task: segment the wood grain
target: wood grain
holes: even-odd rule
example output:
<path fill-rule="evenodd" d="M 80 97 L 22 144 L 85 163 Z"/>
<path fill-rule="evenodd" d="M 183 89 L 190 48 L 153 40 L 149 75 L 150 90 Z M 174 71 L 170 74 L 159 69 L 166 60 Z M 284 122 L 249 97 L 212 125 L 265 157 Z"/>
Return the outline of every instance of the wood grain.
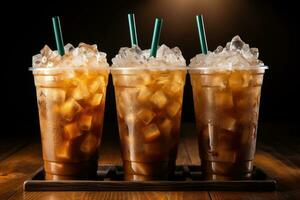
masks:
<path fill-rule="evenodd" d="M 23 183 L 26 179 L 30 178 L 33 173 L 42 165 L 41 152 L 40 153 L 41 147 L 39 144 L 30 144 L 14 154 L 10 156 L 5 160 L 1 161 L 0 166 L 0 199 L 3 200 L 7 199 L 13 194 L 20 188 L 21 188 Z"/>
<path fill-rule="evenodd" d="M 269 200 L 278 199 L 300 199 L 299 185 L 300 181 L 300 177 L 299 172 L 300 168 L 299 143 L 300 145 L 299 137 L 291 136 L 290 138 L 282 133 L 292 132 L 296 134 L 298 129 L 293 128 L 282 125 L 278 128 L 274 125 L 265 128 L 260 128 L 264 132 L 259 139 L 260 140 L 258 150 L 255 161 L 256 165 L 263 169 L 270 175 L 279 181 L 280 186 L 278 192 L 223 192 L 218 191 L 210 192 L 100 192 L 23 192 L 21 186 L 24 180 L 30 176 L 42 163 L 40 152 L 41 148 L 40 145 L 34 143 L 25 147 L 20 151 L 18 151 L 1 161 L 0 166 L 0 199 L 3 200 L 9 199 L 13 200 L 20 199 L 26 199 L 30 200 L 41 199 L 45 200 L 68 199 L 73 200 L 86 199 L 90 200 L 95 199 L 111 199 L 122 200 L 126 199 L 141 200 L 153 199 L 166 200 L 173 199 L 177 200 L 184 199 L 215 199 L 219 200 L 244 199 L 250 200 L 255 199 Z M 182 127 L 186 134 L 181 140 L 177 164 L 200 164 L 198 153 L 197 140 L 194 125 L 186 125 Z M 100 163 L 115 164 L 121 163 L 120 149 L 118 143 L 118 138 L 112 137 L 113 138 L 104 137 L 102 143 L 100 150 Z"/>
<path fill-rule="evenodd" d="M 24 192 L 20 192 L 8 200 L 17 200 L 21 199 L 28 200 L 83 200 L 92 200 L 96 199 L 107 200 L 211 200 L 207 192 Z"/>
<path fill-rule="evenodd" d="M 1 139 L 0 152 L 0 161 L 5 159 L 16 152 L 29 143 L 28 139 L 23 138 L 19 138 L 17 141 L 15 138 L 3 138 Z"/>

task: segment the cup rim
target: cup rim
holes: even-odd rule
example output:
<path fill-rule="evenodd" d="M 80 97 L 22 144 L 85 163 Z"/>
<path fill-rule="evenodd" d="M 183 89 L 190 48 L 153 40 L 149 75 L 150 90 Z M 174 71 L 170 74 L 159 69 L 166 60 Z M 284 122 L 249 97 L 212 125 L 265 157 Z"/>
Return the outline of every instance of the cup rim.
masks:
<path fill-rule="evenodd" d="M 28 70 L 31 71 L 57 71 L 74 70 L 92 70 L 97 71 L 108 70 L 109 72 L 110 68 L 109 66 L 105 66 L 103 67 L 48 67 L 50 68 L 46 67 L 29 67 Z"/>
<path fill-rule="evenodd" d="M 133 67 L 124 66 L 122 67 L 111 67 L 110 70 L 113 71 L 137 71 L 141 70 L 158 71 L 162 71 L 171 70 L 169 71 L 178 70 L 182 70 L 184 71 L 188 69 L 188 67 L 187 66 L 179 65 L 177 66 L 172 67 L 168 66 L 149 66 Z"/>
<path fill-rule="evenodd" d="M 198 73 L 196 72 L 205 73 L 216 73 L 221 72 L 219 73 L 225 72 L 242 71 L 253 71 L 260 72 L 264 73 L 266 69 L 269 69 L 269 67 L 265 65 L 261 65 L 263 66 L 249 66 L 241 68 L 235 68 L 229 69 L 223 68 L 225 69 L 218 67 L 189 67 L 188 69 L 189 73 Z"/>

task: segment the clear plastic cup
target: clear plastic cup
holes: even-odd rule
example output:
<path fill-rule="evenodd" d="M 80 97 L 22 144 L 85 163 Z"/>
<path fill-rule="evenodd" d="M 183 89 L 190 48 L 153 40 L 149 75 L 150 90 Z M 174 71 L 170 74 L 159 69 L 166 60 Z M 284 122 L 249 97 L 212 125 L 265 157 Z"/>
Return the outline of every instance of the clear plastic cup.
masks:
<path fill-rule="evenodd" d="M 101 140 L 105 102 L 106 89 L 109 71 L 108 68 L 56 68 L 30 68 L 33 72 L 36 89 L 40 126 L 45 174 L 45 179 L 52 180 L 85 179 L 91 179 L 96 176 L 98 161 L 98 149 Z"/>
<path fill-rule="evenodd" d="M 252 67 L 235 70 L 220 70 L 220 68 L 201 68 L 191 67 L 189 70 L 193 91 L 194 106 L 196 118 L 200 156 L 202 169 L 204 174 L 207 179 L 218 180 L 247 179 L 251 178 L 253 167 L 253 161 L 255 153 L 258 119 L 261 89 L 264 74 L 266 67 Z"/>
<path fill-rule="evenodd" d="M 118 68 L 116 67 L 111 69 L 115 91 L 119 130 L 123 163 L 124 167 L 124 179 L 137 181 L 148 180 L 158 180 L 167 179 L 169 175 L 174 171 L 179 138 L 183 93 L 185 81 L 186 71 L 186 67 L 138 67 Z"/>

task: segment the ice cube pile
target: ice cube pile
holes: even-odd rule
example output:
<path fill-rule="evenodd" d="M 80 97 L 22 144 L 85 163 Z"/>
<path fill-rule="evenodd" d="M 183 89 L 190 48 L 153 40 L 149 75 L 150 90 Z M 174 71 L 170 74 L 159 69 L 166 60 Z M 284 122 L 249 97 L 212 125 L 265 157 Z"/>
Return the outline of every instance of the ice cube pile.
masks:
<path fill-rule="evenodd" d="M 218 46 L 216 50 L 212 52 L 209 51 L 207 55 L 203 54 L 199 54 L 192 58 L 190 64 L 191 67 L 201 67 L 210 68 L 210 67 L 229 70 L 236 69 L 241 69 L 249 67 L 258 67 L 263 66 L 263 62 L 258 59 L 259 53 L 258 48 L 250 48 L 248 44 L 244 43 L 239 36 L 235 36 L 231 41 L 226 44 L 226 47 Z"/>
<path fill-rule="evenodd" d="M 140 49 L 140 47 L 136 46 L 130 48 L 128 47 L 123 47 L 120 49 L 118 54 L 112 59 L 113 65 L 113 67 L 153 67 L 151 66 L 160 67 L 171 67 L 186 66 L 186 62 L 179 48 L 177 47 L 171 49 L 167 46 L 163 44 L 158 48 L 156 57 L 150 56 L 150 51 L 149 49 L 143 50 Z"/>
<path fill-rule="evenodd" d="M 40 54 L 34 55 L 32 59 L 33 67 L 36 68 L 41 68 L 64 67 L 102 67 L 108 67 L 108 65 L 106 57 L 106 53 L 98 51 L 96 44 L 92 45 L 81 43 L 75 48 L 72 44 L 68 43 L 68 44 L 64 46 L 65 52 L 64 56 L 59 55 L 57 50 L 51 50 L 46 44 L 40 52 Z"/>

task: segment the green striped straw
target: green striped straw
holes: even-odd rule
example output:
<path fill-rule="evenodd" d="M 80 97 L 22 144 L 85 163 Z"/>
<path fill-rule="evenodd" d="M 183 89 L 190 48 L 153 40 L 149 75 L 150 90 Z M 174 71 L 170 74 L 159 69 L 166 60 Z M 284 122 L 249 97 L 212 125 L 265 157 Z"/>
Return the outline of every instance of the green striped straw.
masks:
<path fill-rule="evenodd" d="M 138 44 L 137 34 L 136 30 L 135 17 L 133 13 L 129 13 L 131 14 L 128 14 L 128 20 L 130 33 L 131 45 L 132 46 L 137 46 Z"/>
<path fill-rule="evenodd" d="M 54 30 L 55 37 L 57 49 L 59 54 L 62 56 L 65 54 L 64 47 L 63 39 L 62 34 L 61 28 L 60 21 L 58 16 L 54 16 L 56 17 L 52 17 L 53 28 Z"/>
<path fill-rule="evenodd" d="M 157 48 L 159 44 L 160 36 L 162 25 L 163 20 L 158 18 L 156 18 L 155 23 L 153 34 L 151 46 L 150 56 L 156 57 L 157 49 Z"/>
<path fill-rule="evenodd" d="M 196 18 L 197 23 L 198 31 L 200 42 L 201 50 L 203 54 L 207 54 L 208 50 L 207 42 L 206 37 L 204 23 L 203 19 L 203 15 L 197 15 Z"/>

